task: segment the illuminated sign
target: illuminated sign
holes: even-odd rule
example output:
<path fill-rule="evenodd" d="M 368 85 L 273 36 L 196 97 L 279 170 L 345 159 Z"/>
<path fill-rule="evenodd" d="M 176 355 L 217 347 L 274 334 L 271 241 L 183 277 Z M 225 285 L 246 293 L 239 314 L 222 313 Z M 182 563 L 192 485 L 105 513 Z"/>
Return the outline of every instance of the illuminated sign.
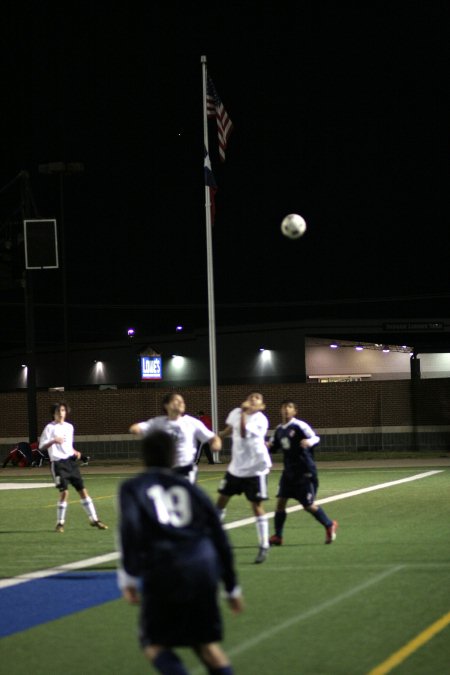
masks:
<path fill-rule="evenodd" d="M 141 368 L 141 380 L 145 381 L 152 380 L 162 380 L 162 357 L 158 356 L 140 356 Z"/>

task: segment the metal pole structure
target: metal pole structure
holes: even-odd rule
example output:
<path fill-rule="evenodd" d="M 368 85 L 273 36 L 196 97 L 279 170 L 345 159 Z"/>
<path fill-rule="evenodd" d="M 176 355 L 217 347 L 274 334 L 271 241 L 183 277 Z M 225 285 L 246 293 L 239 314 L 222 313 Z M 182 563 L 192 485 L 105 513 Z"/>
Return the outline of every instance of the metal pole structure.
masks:
<path fill-rule="evenodd" d="M 31 270 L 25 268 L 24 285 L 25 308 L 26 330 L 26 356 L 27 378 L 27 397 L 28 419 L 28 434 L 30 443 L 34 443 L 38 439 L 37 418 L 36 383 L 36 363 L 35 340 L 34 310 L 33 297 L 33 279 Z M 21 183 L 21 205 L 22 221 L 30 216 L 29 197 L 28 174 L 23 172 Z"/>
<path fill-rule="evenodd" d="M 64 162 L 51 162 L 51 163 L 39 165 L 38 169 L 41 174 L 59 174 L 60 225 L 59 230 L 61 246 L 61 262 L 62 284 L 63 318 L 63 334 L 64 356 L 64 379 L 63 383 L 66 391 L 70 386 L 70 370 L 69 347 L 69 327 L 68 310 L 67 287 L 67 268 L 65 226 L 64 191 L 64 176 L 84 172 L 84 165 L 79 162 L 66 163 Z"/>
<path fill-rule="evenodd" d="M 63 334 L 64 356 L 64 379 L 63 384 L 66 391 L 70 386 L 70 370 L 68 333 L 68 315 L 67 292 L 66 254 L 65 237 L 64 204 L 64 171 L 60 171 L 59 176 L 60 208 L 60 233 L 61 247 L 62 269 L 62 284 L 63 306 Z"/>
<path fill-rule="evenodd" d="M 211 415 L 214 433 L 218 432 L 217 389 L 216 337 L 215 322 L 213 263 L 212 230 L 210 191 L 209 187 L 205 183 L 205 204 L 206 226 L 207 268 L 208 296 L 208 314 L 209 342 L 210 376 Z M 206 97 L 207 93 L 207 77 L 206 56 L 201 56 L 203 87 L 203 118 L 204 140 L 205 150 L 209 157 L 209 152 Z"/>

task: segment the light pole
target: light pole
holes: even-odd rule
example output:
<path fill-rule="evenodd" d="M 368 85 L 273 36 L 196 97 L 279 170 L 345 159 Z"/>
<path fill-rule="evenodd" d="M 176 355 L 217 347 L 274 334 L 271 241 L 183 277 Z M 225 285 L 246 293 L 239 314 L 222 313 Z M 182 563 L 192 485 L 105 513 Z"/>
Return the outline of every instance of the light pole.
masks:
<path fill-rule="evenodd" d="M 69 343 L 67 287 L 66 251 L 65 234 L 64 197 L 64 177 L 70 175 L 82 173 L 84 170 L 84 165 L 80 162 L 73 162 L 69 163 L 61 162 L 53 162 L 45 164 L 38 165 L 38 173 L 45 174 L 59 175 L 60 220 L 60 232 L 62 272 L 63 315 L 64 364 L 64 388 L 68 389 L 70 385 Z"/>

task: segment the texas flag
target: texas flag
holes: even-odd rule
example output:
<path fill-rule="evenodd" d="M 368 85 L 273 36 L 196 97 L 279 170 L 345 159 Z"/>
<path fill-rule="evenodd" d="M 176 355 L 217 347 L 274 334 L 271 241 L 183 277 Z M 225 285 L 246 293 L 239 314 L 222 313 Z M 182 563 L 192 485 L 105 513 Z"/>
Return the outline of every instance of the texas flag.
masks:
<path fill-rule="evenodd" d="M 205 184 L 209 189 L 211 208 L 211 221 L 214 225 L 215 213 L 215 195 L 217 191 L 217 186 L 213 172 L 212 172 L 210 159 L 206 147 L 204 149 L 204 164 Z"/>

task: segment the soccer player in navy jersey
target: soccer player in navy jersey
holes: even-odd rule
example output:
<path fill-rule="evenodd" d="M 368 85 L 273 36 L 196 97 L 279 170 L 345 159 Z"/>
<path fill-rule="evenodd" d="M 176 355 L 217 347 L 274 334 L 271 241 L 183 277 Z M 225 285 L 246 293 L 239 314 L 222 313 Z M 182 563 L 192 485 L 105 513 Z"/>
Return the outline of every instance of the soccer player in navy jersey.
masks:
<path fill-rule="evenodd" d="M 176 448 L 174 437 L 161 430 L 152 430 L 142 441 L 143 457 L 146 471 L 122 483 L 119 489 L 119 536 L 120 562 L 118 573 L 118 582 L 124 597 L 131 604 L 141 603 L 140 626 L 140 643 L 146 656 L 158 672 L 168 675 L 185 675 L 187 670 L 172 648 L 187 646 L 193 649 L 211 674 L 231 675 L 233 671 L 228 658 L 218 643 L 222 638 L 222 621 L 217 599 L 219 584 L 223 582 L 227 598 L 232 611 L 238 614 L 242 609 L 242 599 L 235 572 L 231 547 L 213 504 L 207 494 L 172 470 Z"/>
<path fill-rule="evenodd" d="M 185 476 L 191 483 L 195 483 L 198 468 L 196 464 L 197 448 L 198 442 L 209 443 L 212 451 L 217 452 L 221 450 L 222 446 L 221 440 L 212 430 L 207 428 L 203 422 L 196 418 L 185 413 L 186 405 L 183 396 L 175 391 L 165 395 L 162 402 L 164 415 L 155 417 L 144 422 L 133 423 L 129 429 L 130 432 L 141 436 L 155 429 L 163 430 L 172 435 L 176 441 L 176 450 L 173 469 L 178 473 Z"/>
<path fill-rule="evenodd" d="M 282 450 L 284 457 L 284 467 L 279 484 L 275 516 L 275 534 L 271 536 L 269 541 L 271 545 L 283 545 L 283 530 L 287 515 L 286 506 L 289 498 L 294 498 L 325 528 L 326 532 L 325 544 L 330 544 L 336 539 L 337 521 L 329 518 L 321 507 L 315 504 L 315 500 L 319 484 L 316 464 L 314 458 L 314 450 L 321 439 L 306 422 L 296 418 L 297 406 L 293 401 L 284 400 L 281 405 L 281 411 L 282 423 L 276 427 L 273 438 L 268 445 L 271 452 Z"/>

